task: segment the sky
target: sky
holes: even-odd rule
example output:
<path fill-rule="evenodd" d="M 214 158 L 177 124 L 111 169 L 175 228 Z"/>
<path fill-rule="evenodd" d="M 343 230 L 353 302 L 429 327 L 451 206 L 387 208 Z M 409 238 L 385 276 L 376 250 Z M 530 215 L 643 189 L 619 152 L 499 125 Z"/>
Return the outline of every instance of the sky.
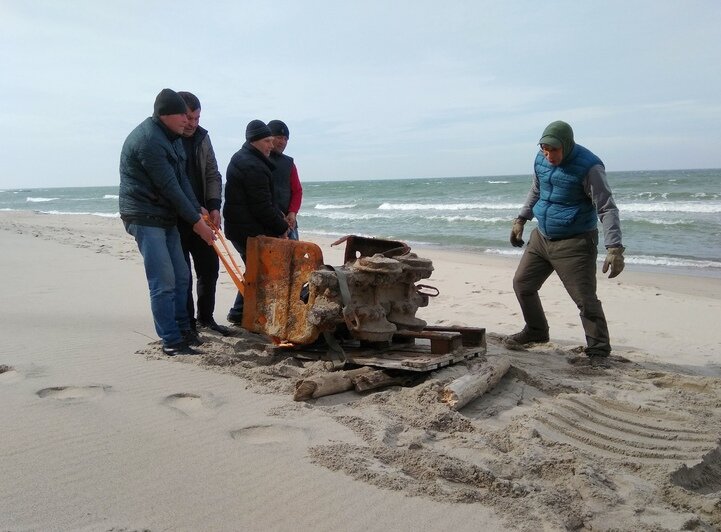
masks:
<path fill-rule="evenodd" d="M 0 188 L 32 188 L 118 184 L 119 150 L 130 131 L 152 113 L 154 98 L 163 87 L 194 92 L 202 102 L 201 125 L 209 131 L 223 175 L 232 154 L 243 146 L 246 124 L 253 119 L 286 121 L 291 133 L 286 153 L 294 157 L 302 181 L 475 176 L 530 175 L 540 133 L 550 121 L 563 120 L 572 124 L 577 142 L 597 153 L 609 171 L 721 168 L 721 3 L 717 0 L 555 0 L 550 2 L 465 0 L 226 1 L 86 0 L 0 0 L 0 95 L 5 126 L 0 130 Z"/>

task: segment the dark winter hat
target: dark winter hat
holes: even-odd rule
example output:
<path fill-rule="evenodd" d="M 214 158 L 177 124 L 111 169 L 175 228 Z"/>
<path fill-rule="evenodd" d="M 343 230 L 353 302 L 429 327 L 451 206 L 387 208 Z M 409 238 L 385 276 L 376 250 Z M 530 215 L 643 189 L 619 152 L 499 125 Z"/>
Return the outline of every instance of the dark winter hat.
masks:
<path fill-rule="evenodd" d="M 272 120 L 267 124 L 274 136 L 284 136 L 289 138 L 289 130 L 287 126 L 283 121 L 279 120 Z"/>
<path fill-rule="evenodd" d="M 154 105 L 154 114 L 158 116 L 180 114 L 185 114 L 187 111 L 187 106 L 185 102 L 179 94 L 168 88 L 164 88 L 157 96 Z"/>
<path fill-rule="evenodd" d="M 246 141 L 252 142 L 268 137 L 273 136 L 273 135 L 270 129 L 263 121 L 256 119 L 248 123 L 246 130 Z"/>

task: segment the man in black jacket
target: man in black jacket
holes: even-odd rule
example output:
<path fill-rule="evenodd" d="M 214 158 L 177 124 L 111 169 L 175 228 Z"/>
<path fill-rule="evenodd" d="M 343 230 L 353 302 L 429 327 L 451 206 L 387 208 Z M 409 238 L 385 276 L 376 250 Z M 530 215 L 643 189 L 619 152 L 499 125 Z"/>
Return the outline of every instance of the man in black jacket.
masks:
<path fill-rule="evenodd" d="M 240 150 L 234 154 L 230 161 L 226 175 L 225 202 L 223 213 L 225 221 L 225 235 L 246 261 L 246 238 L 260 235 L 286 238 L 289 226 L 283 214 L 274 203 L 272 172 L 274 166 L 269 157 L 273 144 L 273 136 L 267 125 L 259 120 L 253 120 L 246 127 L 246 141 Z M 238 293 L 236 300 L 227 317 L 229 322 L 237 324 L 242 323 L 243 297 Z"/>
<path fill-rule="evenodd" d="M 182 134 L 182 140 L 187 158 L 186 171 L 196 198 L 202 207 L 207 209 L 210 221 L 218 228 L 221 224 L 220 210 L 221 206 L 222 177 L 219 171 L 214 151 L 207 130 L 198 125 L 202 107 L 199 100 L 193 93 L 182 91 L 178 93 L 184 100 L 188 108 L 188 122 Z M 185 221 L 179 220 L 178 226 L 186 262 L 190 271 L 187 305 L 191 328 L 198 326 L 216 331 L 225 336 L 230 333 L 228 328 L 215 322 L 214 316 L 216 286 L 219 273 L 219 259 L 214 249 L 208 246 L 192 229 Z M 191 265 L 191 256 L 197 279 L 197 323 L 195 317 L 195 310 L 193 298 L 193 283 Z"/>
<path fill-rule="evenodd" d="M 120 162 L 119 212 L 127 232 L 134 236 L 143 259 L 150 295 L 151 307 L 156 331 L 162 342 L 166 355 L 197 354 L 188 344 L 200 342 L 191 331 L 186 307 L 189 273 L 182 251 L 179 233 L 176 227 L 178 218 L 185 220 L 207 245 L 212 245 L 214 234 L 201 217 L 203 211 L 193 193 L 185 172 L 185 154 L 180 137 L 187 123 L 187 106 L 181 97 L 170 89 L 163 89 L 156 97 L 153 116 L 146 119 L 129 134 L 122 148 Z"/>

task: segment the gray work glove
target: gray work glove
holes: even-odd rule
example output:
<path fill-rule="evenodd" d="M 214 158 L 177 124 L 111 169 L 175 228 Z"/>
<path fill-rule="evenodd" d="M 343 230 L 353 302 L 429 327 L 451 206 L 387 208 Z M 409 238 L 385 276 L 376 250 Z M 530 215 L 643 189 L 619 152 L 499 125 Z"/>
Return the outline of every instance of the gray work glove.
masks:
<path fill-rule="evenodd" d="M 617 276 L 624 270 L 624 259 L 623 254 L 626 248 L 622 247 L 607 248 L 607 255 L 602 268 L 604 274 L 610 269 L 609 279 Z"/>
<path fill-rule="evenodd" d="M 512 228 L 510 236 L 510 242 L 512 246 L 517 247 L 522 247 L 524 244 L 524 240 L 521 238 L 524 230 L 524 226 L 527 220 L 521 217 L 517 217 L 513 222 Z"/>

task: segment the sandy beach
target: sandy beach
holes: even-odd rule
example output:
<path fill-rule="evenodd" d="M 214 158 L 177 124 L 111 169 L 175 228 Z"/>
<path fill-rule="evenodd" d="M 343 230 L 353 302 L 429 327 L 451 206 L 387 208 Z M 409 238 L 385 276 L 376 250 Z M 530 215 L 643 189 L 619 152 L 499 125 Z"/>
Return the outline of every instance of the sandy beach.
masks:
<path fill-rule="evenodd" d="M 511 284 L 516 260 L 417 248 L 416 254 L 433 260 L 435 271 L 427 282 L 441 291 L 418 315 L 430 323 L 487 328 L 489 361 L 508 356 L 513 366 L 496 388 L 456 413 L 438 401 L 438 391 L 454 371 L 440 370 L 414 386 L 398 386 L 363 394 L 352 391 L 303 402 L 293 401 L 294 382 L 319 370 L 317 363 L 267 353 L 263 337 L 240 330 L 230 338 L 204 333 L 203 357 L 162 356 L 153 327 L 141 257 L 117 218 L 0 211 L 2 293 L 0 361 L 0 531 L 53 530 L 228 530 L 650 530 L 721 530 L 721 279 L 625 271 L 613 281 L 599 276 L 599 295 L 608 319 L 614 354 L 604 365 L 592 365 L 578 353 L 584 339 L 577 310 L 554 275 L 541 292 L 551 327 L 551 342 L 522 350 L 510 349 L 501 339 L 523 326 Z M 222 324 L 235 293 L 228 275 L 221 271 L 215 318 Z M 326 264 L 341 265 L 342 249 L 330 247 L 330 240 L 301 236 L 322 246 Z"/>

